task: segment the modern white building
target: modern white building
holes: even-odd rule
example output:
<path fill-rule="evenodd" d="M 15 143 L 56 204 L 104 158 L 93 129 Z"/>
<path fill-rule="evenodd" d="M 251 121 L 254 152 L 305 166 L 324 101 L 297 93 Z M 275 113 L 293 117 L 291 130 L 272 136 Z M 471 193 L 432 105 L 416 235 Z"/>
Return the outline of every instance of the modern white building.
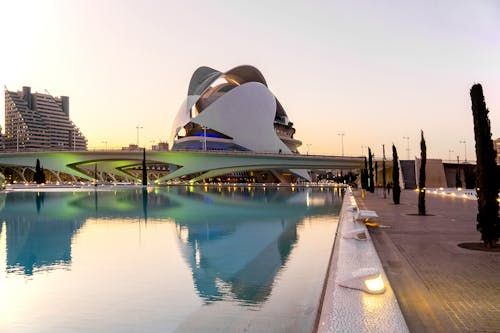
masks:
<path fill-rule="evenodd" d="M 249 151 L 261 153 L 298 154 L 297 148 L 303 143 L 294 138 L 295 130 L 284 109 L 278 100 L 268 88 L 266 81 L 260 71 L 255 67 L 244 65 L 232 69 L 226 72 L 221 72 L 208 67 L 200 67 L 194 73 L 190 81 L 187 96 L 180 108 L 174 121 L 169 142 L 172 150 L 231 151 Z M 283 170 L 282 175 L 287 173 L 309 179 L 308 173 L 303 170 Z M 282 182 L 279 172 L 273 172 L 271 176 Z"/>

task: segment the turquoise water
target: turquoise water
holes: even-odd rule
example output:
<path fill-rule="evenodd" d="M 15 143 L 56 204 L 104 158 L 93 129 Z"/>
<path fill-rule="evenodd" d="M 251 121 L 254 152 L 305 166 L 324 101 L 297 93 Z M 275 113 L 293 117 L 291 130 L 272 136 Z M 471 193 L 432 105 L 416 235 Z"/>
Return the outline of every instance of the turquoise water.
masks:
<path fill-rule="evenodd" d="M 342 198 L 337 188 L 320 188 L 186 187 L 177 187 L 94 190 L 73 192 L 20 192 L 0 193 L 0 331 L 13 332 L 309 332 L 313 326 L 336 230 Z"/>

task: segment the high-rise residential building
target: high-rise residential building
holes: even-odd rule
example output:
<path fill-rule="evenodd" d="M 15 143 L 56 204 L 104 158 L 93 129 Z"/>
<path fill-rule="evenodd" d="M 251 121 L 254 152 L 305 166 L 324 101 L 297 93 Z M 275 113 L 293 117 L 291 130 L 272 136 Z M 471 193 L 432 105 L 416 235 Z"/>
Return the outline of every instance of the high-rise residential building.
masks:
<path fill-rule="evenodd" d="M 23 87 L 23 91 L 9 91 L 5 87 L 5 129 L 4 142 L 6 150 L 15 151 L 38 150 L 87 150 L 87 140 L 76 125 L 69 119 L 69 97 L 65 96 L 55 97 L 49 94 L 36 93 L 32 93 L 30 87 Z"/>

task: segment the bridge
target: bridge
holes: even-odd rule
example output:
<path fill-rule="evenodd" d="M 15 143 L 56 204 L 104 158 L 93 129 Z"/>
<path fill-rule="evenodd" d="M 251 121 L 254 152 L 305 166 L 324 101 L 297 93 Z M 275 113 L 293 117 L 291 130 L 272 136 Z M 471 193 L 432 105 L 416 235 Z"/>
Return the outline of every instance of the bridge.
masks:
<path fill-rule="evenodd" d="M 154 182 L 158 183 L 180 178 L 186 176 L 192 177 L 191 182 L 196 182 L 234 172 L 262 170 L 356 169 L 361 168 L 364 162 L 363 157 L 345 157 L 321 155 L 308 155 L 264 153 L 233 151 L 190 151 L 146 151 L 146 165 L 151 166 L 163 166 L 162 170 L 157 170 Z M 37 158 L 44 169 L 52 174 L 59 182 L 61 174 L 65 174 L 93 181 L 106 174 L 113 179 L 117 176 L 127 179 L 137 180 L 141 178 L 130 171 L 142 169 L 143 151 L 105 150 L 101 151 L 65 151 L 0 153 L 0 171 L 11 167 L 23 180 L 26 170 L 34 172 Z M 152 172 L 151 168 L 148 172 Z"/>

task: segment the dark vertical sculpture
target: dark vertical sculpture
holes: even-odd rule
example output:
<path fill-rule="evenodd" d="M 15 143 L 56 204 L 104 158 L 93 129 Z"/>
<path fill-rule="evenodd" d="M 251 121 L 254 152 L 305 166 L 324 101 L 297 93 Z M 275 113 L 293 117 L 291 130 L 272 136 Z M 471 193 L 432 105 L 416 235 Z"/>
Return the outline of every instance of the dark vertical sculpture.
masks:
<path fill-rule="evenodd" d="M 400 196 L 401 190 L 399 180 L 399 163 L 398 156 L 396 148 L 393 143 L 392 147 L 393 155 L 393 171 L 392 175 L 393 189 L 393 200 L 394 204 L 399 204 L 400 202 Z"/>
<path fill-rule="evenodd" d="M 146 161 L 146 150 L 147 149 L 143 148 L 143 152 L 142 169 L 142 185 L 145 186 L 147 185 L 147 178 Z"/>
<path fill-rule="evenodd" d="M 368 171 L 367 160 L 365 156 L 364 159 L 364 167 L 362 171 L 361 172 L 361 188 L 366 190 L 367 188 L 368 190 Z"/>
<path fill-rule="evenodd" d="M 94 167 L 94 172 L 95 184 L 93 185 L 97 186 L 98 179 L 97 166 L 97 162 Z"/>
<path fill-rule="evenodd" d="M 477 229 L 481 234 L 485 247 L 489 248 L 494 246 L 498 241 L 500 234 L 500 223 L 498 215 L 499 205 L 498 200 L 498 189 L 499 191 L 495 158 L 496 154 L 491 137 L 490 122 L 488 116 L 489 111 L 486 106 L 481 84 L 476 84 L 471 87 L 470 93 L 472 105 L 472 110 L 474 122 L 475 146 L 477 165 L 476 171 L 478 188 L 477 187 L 478 201 Z"/>
<path fill-rule="evenodd" d="M 418 201 L 418 215 L 426 215 L 425 196 L 425 191 L 426 175 L 425 171 L 426 165 L 426 143 L 424 137 L 423 130 L 421 130 L 421 140 L 420 144 L 421 150 L 421 162 L 419 176 L 419 182 L 418 186 L 419 190 Z"/>
<path fill-rule="evenodd" d="M 40 162 L 38 158 L 36 161 L 35 173 L 34 174 L 34 179 L 33 179 L 37 184 L 41 184 L 42 182 L 42 178 L 41 173 L 42 173 L 40 165 Z"/>
<path fill-rule="evenodd" d="M 372 193 L 374 193 L 374 186 L 373 167 L 373 158 L 370 147 L 369 149 L 368 147 L 368 161 L 369 167 L 368 186 L 368 190 Z"/>

